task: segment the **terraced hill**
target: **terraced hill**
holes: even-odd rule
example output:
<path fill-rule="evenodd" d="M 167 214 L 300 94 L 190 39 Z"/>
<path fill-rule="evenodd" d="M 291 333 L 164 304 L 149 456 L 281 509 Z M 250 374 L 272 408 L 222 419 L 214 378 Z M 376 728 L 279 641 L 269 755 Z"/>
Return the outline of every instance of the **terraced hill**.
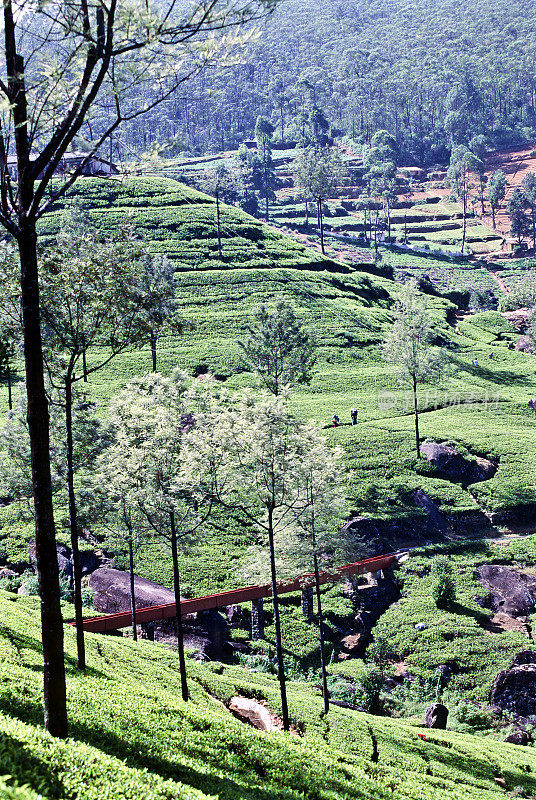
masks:
<path fill-rule="evenodd" d="M 515 330 L 494 311 L 472 317 L 456 327 L 445 319 L 454 309 L 449 300 L 429 296 L 437 325 L 437 341 L 448 354 L 450 367 L 441 384 L 421 391 L 422 436 L 455 441 L 472 456 L 482 455 L 494 458 L 500 466 L 495 477 L 466 491 L 460 484 L 447 482 L 416 464 L 412 442 L 412 419 L 407 387 L 396 387 L 381 356 L 381 344 L 390 323 L 389 309 L 398 291 L 396 282 L 326 257 L 228 206 L 224 211 L 223 263 L 217 257 L 213 200 L 167 179 L 147 178 L 121 181 L 89 179 L 79 182 L 71 195 L 104 231 L 117 224 L 132 225 L 152 252 L 165 252 L 176 262 L 181 311 L 195 326 L 184 336 L 163 338 L 159 352 L 159 368 L 165 372 L 178 365 L 194 374 L 212 373 L 232 388 L 255 383 L 242 364 L 238 341 L 242 326 L 259 302 L 281 296 L 292 299 L 319 344 L 317 371 L 310 386 L 297 388 L 293 401 L 297 412 L 327 425 L 336 412 L 344 424 L 326 434 L 346 449 L 352 473 L 349 490 L 353 511 L 381 520 L 419 519 L 424 513 L 414 505 L 413 490 L 423 488 L 449 518 L 461 520 L 475 513 L 499 513 L 510 523 L 532 514 L 536 500 L 536 474 L 533 456 L 536 434 L 536 423 L 526 401 L 536 394 L 534 357 L 508 349 L 518 339 Z M 89 393 L 103 403 L 132 376 L 150 369 L 149 348 L 125 354 L 87 384 Z M 202 574 L 186 563 L 187 579 L 197 591 L 209 591 L 243 581 L 241 574 L 230 576 L 209 546 L 206 553 L 211 567 Z M 461 281 L 464 271 L 455 264 L 399 254 L 395 266 L 398 275 L 408 271 L 453 269 L 453 283 Z M 25 544 L 15 537 L 16 521 L 3 528 L 5 543 L 13 558 L 22 558 Z M 221 538 L 224 555 L 241 553 L 240 535 L 235 532 Z M 59 210 L 45 219 L 42 233 L 51 241 L 58 224 Z M 153 566 L 148 577 L 168 583 L 169 573 Z M 359 425 L 350 427 L 349 409 L 357 406 Z"/>
<path fill-rule="evenodd" d="M 88 669 L 85 674 L 76 673 L 74 629 L 66 629 L 70 738 L 65 742 L 55 740 L 41 730 L 40 634 L 35 598 L 15 598 L 0 590 L 0 761 L 1 765 L 0 798 L 30 800 L 44 797 L 59 800 L 173 800 L 237 800 L 297 800 L 302 797 L 311 800 L 421 800 L 422 796 L 442 800 L 494 800 L 505 796 L 505 790 L 536 791 L 536 755 L 533 750 L 450 732 L 420 730 L 412 723 L 370 716 L 356 711 L 333 707 L 328 718 L 322 718 L 319 692 L 303 684 L 293 683 L 289 685 L 289 703 L 295 734 L 261 733 L 235 719 L 226 708 L 232 696 L 259 698 L 278 714 L 277 684 L 275 678 L 220 664 L 187 663 L 192 700 L 186 704 L 180 700 L 180 681 L 176 654 L 160 646 L 144 642 L 134 643 L 112 637 L 87 636 Z"/>

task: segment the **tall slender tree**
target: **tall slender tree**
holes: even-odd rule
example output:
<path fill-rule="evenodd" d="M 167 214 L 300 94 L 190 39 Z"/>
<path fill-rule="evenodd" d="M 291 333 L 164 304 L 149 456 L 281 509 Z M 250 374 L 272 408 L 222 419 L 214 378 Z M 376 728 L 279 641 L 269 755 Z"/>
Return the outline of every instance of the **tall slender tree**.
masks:
<path fill-rule="evenodd" d="M 342 174 L 342 161 L 338 151 L 325 147 L 309 147 L 302 151 L 293 162 L 294 182 L 316 200 L 318 217 L 321 247 L 322 253 L 325 253 L 324 240 L 323 213 L 323 203 L 329 196 L 334 194 L 336 188 L 340 185 Z"/>
<path fill-rule="evenodd" d="M 447 181 L 452 188 L 456 196 L 460 199 L 462 206 L 462 215 L 463 225 L 461 251 L 463 253 L 465 248 L 467 225 L 467 213 L 469 198 L 469 193 L 473 186 L 471 177 L 473 173 L 478 173 L 481 168 L 482 161 L 464 145 L 460 145 L 452 150 L 449 168 L 447 172 Z"/>
<path fill-rule="evenodd" d="M 496 225 L 496 213 L 505 197 L 506 191 L 506 175 L 500 170 L 493 172 L 489 179 L 487 197 L 491 209 L 493 229 L 495 229 Z"/>
<path fill-rule="evenodd" d="M 188 434 L 191 456 L 188 461 L 193 483 L 209 484 L 214 497 L 223 507 L 240 511 L 266 538 L 274 614 L 276 649 L 284 730 L 289 730 L 290 723 L 286 687 L 286 676 L 282 640 L 276 560 L 276 539 L 284 530 L 292 528 L 307 506 L 307 498 L 301 469 L 311 441 L 304 435 L 303 424 L 290 414 L 285 398 L 265 395 L 257 402 L 252 394 L 246 392 L 241 395 L 227 398 L 227 403 L 222 407 L 218 401 L 207 411 L 197 416 L 195 425 Z"/>
<path fill-rule="evenodd" d="M 257 157 L 259 164 L 259 168 L 257 172 L 257 187 L 260 198 L 265 200 L 265 220 L 269 221 L 269 203 L 276 199 L 275 191 L 277 180 L 272 155 L 271 141 L 275 128 L 267 118 L 260 116 L 257 119 L 255 129 L 255 138 L 257 142 Z"/>
<path fill-rule="evenodd" d="M 176 624 L 182 696 L 186 702 L 189 696 L 188 690 L 181 605 L 181 587 L 179 563 L 179 543 L 192 535 L 205 523 L 211 509 L 212 490 L 210 484 L 204 496 L 190 491 L 190 486 L 184 478 L 184 461 L 189 458 L 189 452 L 184 443 L 185 437 L 193 422 L 187 401 L 186 375 L 176 370 L 170 378 L 154 373 L 130 382 L 112 403 L 111 413 L 115 434 L 114 442 L 102 457 L 103 475 L 110 474 L 112 492 L 129 512 L 137 508 L 156 535 L 169 543 L 173 568 L 173 586 L 177 611 Z"/>
<path fill-rule="evenodd" d="M 420 444 L 418 398 L 418 388 L 419 384 L 439 377 L 443 368 L 443 359 L 432 346 L 434 331 L 433 324 L 423 297 L 418 290 L 416 281 L 412 279 L 402 289 L 393 310 L 394 322 L 384 344 L 384 358 L 390 363 L 393 373 L 400 383 L 410 383 L 412 393 L 415 428 L 415 442 L 417 458 L 420 458 Z"/>
<path fill-rule="evenodd" d="M 187 10 L 174 2 L 143 4 L 133 1 L 90 4 L 85 0 L 72 0 L 67 7 L 57 0 L 25 8 L 11 0 L 3 0 L 4 45 L 0 75 L 0 92 L 4 99 L 0 116 L 0 223 L 16 241 L 20 260 L 24 350 L 36 528 L 36 545 L 42 624 L 45 727 L 55 736 L 67 736 L 66 688 L 63 654 L 63 636 L 50 473 L 48 409 L 43 372 L 37 249 L 37 221 L 63 193 L 67 191 L 100 147 L 123 124 L 134 121 L 170 97 L 179 85 L 202 67 L 215 53 L 209 42 L 217 42 L 216 33 L 231 24 L 237 24 L 274 7 L 276 0 L 247 0 L 229 4 L 211 0 L 195 3 Z M 87 154 L 64 183 L 54 185 L 53 178 L 67 150 L 85 136 L 89 145 Z M 177 69 L 179 53 L 189 56 L 181 62 L 189 66 Z M 17 159 L 14 174 L 8 158 L 13 151 Z M 92 125 L 92 115 L 99 118 L 97 126 Z M 143 88 L 151 86 L 152 92 L 145 94 Z"/>
<path fill-rule="evenodd" d="M 313 338 L 303 326 L 296 314 L 294 307 L 285 300 L 279 300 L 272 304 L 259 306 L 250 322 L 246 325 L 247 337 L 240 343 L 246 363 L 258 376 L 263 386 L 277 396 L 284 387 L 300 382 L 306 383 L 311 379 L 312 371 L 315 361 L 314 351 L 315 347 Z"/>

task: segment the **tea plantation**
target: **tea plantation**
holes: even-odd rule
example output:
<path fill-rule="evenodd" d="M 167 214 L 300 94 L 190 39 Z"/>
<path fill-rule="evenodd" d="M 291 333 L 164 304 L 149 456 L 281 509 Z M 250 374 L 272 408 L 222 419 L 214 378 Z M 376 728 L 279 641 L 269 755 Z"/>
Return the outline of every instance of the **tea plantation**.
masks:
<path fill-rule="evenodd" d="M 317 341 L 317 366 L 310 385 L 296 387 L 291 400 L 298 415 L 319 420 L 331 442 L 343 446 L 348 467 L 349 509 L 352 515 L 364 514 L 381 524 L 396 523 L 402 532 L 424 516 L 414 499 L 415 489 L 423 489 L 445 517 L 461 525 L 474 514 L 495 514 L 510 524 L 531 522 L 536 502 L 536 420 L 526 401 L 536 395 L 536 357 L 512 350 L 519 334 L 497 311 L 486 311 L 457 319 L 445 290 L 464 289 L 482 275 L 482 290 L 489 289 L 490 274 L 480 266 L 382 250 L 384 266 L 351 265 L 330 259 L 231 207 L 223 208 L 223 262 L 218 259 L 214 200 L 168 179 L 146 177 L 110 180 L 85 179 L 72 190 L 71 196 L 105 232 L 118 224 L 131 226 L 151 252 L 167 254 L 177 267 L 177 296 L 182 316 L 193 324 L 182 336 L 164 336 L 158 342 L 158 368 L 166 374 L 178 365 L 194 376 L 210 373 L 231 389 L 255 384 L 254 376 L 244 367 L 238 342 L 245 323 L 259 303 L 281 297 L 290 298 Z M 430 597 L 426 563 L 432 551 L 412 558 L 401 572 L 403 598 L 382 617 L 375 633 L 389 639 L 395 654 L 425 684 L 436 679 L 436 668 L 450 652 L 468 668 L 459 670 L 451 687 L 452 699 L 486 700 L 491 679 L 527 641 L 519 632 L 492 637 L 483 626 L 491 614 L 475 605 L 474 567 L 492 556 L 470 543 L 450 553 L 460 568 L 459 606 L 450 614 L 437 612 Z M 431 274 L 438 289 L 427 297 L 436 325 L 436 346 L 442 347 L 448 365 L 440 383 L 422 387 L 419 395 L 421 436 L 454 443 L 470 460 L 482 455 L 499 465 L 494 478 L 469 487 L 439 478 L 425 461 L 416 459 L 409 387 L 396 385 L 382 357 L 381 346 L 391 323 L 390 311 L 403 274 Z M 219 591 L 250 583 L 246 548 L 255 541 L 255 532 L 238 518 L 215 515 L 195 544 L 181 555 L 183 583 L 196 595 Z M 132 377 L 151 370 L 149 346 L 122 354 L 84 385 L 90 399 L 97 401 L 104 416 L 110 398 Z M 318 664 L 317 630 L 303 619 L 292 598 L 283 602 L 283 633 L 286 647 L 303 669 Z M 28 560 L 27 543 L 32 536 L 32 524 L 26 510 L 13 504 L 1 509 L 0 548 L 5 560 L 22 568 Z M 136 572 L 169 587 L 172 583 L 171 559 L 161 543 L 138 552 Z M 336 588 L 325 593 L 330 642 L 351 622 L 352 607 Z M 138 657 L 128 644 L 95 639 L 95 658 L 122 659 L 114 651 Z M 49 247 L 59 226 L 59 207 L 42 221 L 42 241 Z M 68 522 L 61 497 L 57 501 L 58 539 L 68 542 Z M 416 634 L 413 625 L 424 617 L 431 622 L 424 635 Z M 393 727 L 377 721 L 379 736 L 395 736 Z M 327 731 L 311 725 L 321 739 L 333 731 L 331 720 Z M 350 425 L 350 408 L 358 408 L 358 425 Z M 329 426 L 334 412 L 342 418 L 339 428 Z M 1 387 L 1 409 L 7 408 L 7 390 Z M 152 651 L 142 644 L 143 658 L 152 659 Z M 337 711 L 347 725 L 352 713 Z M 402 725 L 403 750 L 409 751 Z M 213 682 L 224 679 L 207 672 Z M 158 659 L 173 659 L 159 651 Z M 89 722 L 79 723 L 88 732 Z M 268 642 L 274 635 L 267 627 Z"/>
<path fill-rule="evenodd" d="M 457 485 L 414 472 L 408 387 L 395 385 L 381 354 L 381 345 L 390 324 L 389 309 L 397 295 L 397 282 L 362 270 L 375 268 L 337 263 L 229 206 L 223 212 L 223 261 L 218 260 L 214 201 L 171 180 L 147 177 L 105 181 L 91 178 L 78 183 L 72 193 L 72 200 L 83 207 L 98 226 L 107 231 L 117 224 L 130 224 L 152 252 L 164 252 L 176 263 L 180 311 L 194 326 L 181 337 L 164 337 L 159 344 L 159 369 L 165 372 L 178 365 L 193 373 L 211 372 L 233 389 L 255 381 L 244 368 L 238 342 L 244 324 L 259 302 L 279 297 L 290 298 L 317 340 L 317 371 L 310 385 L 296 388 L 293 401 L 297 412 L 327 425 L 336 412 L 344 423 L 328 435 L 346 448 L 355 479 L 350 482 L 354 508 L 382 518 L 405 512 L 414 485 L 423 483 L 440 505 L 454 513 L 475 508 L 475 500 Z M 488 455 L 501 464 L 495 478 L 475 488 L 475 495 L 488 511 L 526 507 L 536 499 L 536 473 L 532 456 L 536 423 L 526 401 L 536 392 L 535 357 L 508 349 L 518 339 L 514 328 L 495 312 L 479 313 L 458 324 L 446 320 L 455 308 L 447 298 L 429 296 L 437 327 L 437 344 L 443 346 L 449 366 L 440 385 L 423 386 L 420 398 L 423 437 L 456 441 L 472 455 Z M 481 290 L 490 289 L 489 272 L 472 264 L 462 265 L 384 250 L 384 259 L 398 272 L 436 271 L 447 279 L 438 289 L 479 284 L 475 273 L 482 275 Z M 90 392 L 105 405 L 110 396 L 132 376 L 150 368 L 149 348 L 124 354 L 91 381 Z M 57 231 L 59 210 L 43 220 L 42 233 L 46 242 Z M 359 424 L 350 428 L 349 408 L 357 407 Z M 460 277 L 464 270 L 469 274 L 467 283 Z"/>
<path fill-rule="evenodd" d="M 533 457 L 536 433 L 536 420 L 526 401 L 536 393 L 535 357 L 509 349 L 518 338 L 514 328 L 495 312 L 478 313 L 457 324 L 451 316 L 455 306 L 443 296 L 428 297 L 437 327 L 437 342 L 447 355 L 448 367 L 440 384 L 421 387 L 421 436 L 456 442 L 469 457 L 488 456 L 500 465 L 495 477 L 466 491 L 461 485 L 443 480 L 416 463 L 413 445 L 409 387 L 396 385 L 381 355 L 381 343 L 390 327 L 390 307 L 397 295 L 398 282 L 366 272 L 375 266 L 354 266 L 333 261 L 234 208 L 223 207 L 223 262 L 218 259 L 214 200 L 170 179 L 144 177 L 119 180 L 84 179 L 71 192 L 70 200 L 85 209 L 95 224 L 105 231 L 117 225 L 131 226 L 151 252 L 165 252 L 176 264 L 180 312 L 193 326 L 181 336 L 164 337 L 159 341 L 158 368 L 165 373 L 178 365 L 194 375 L 209 372 L 233 389 L 256 382 L 243 364 L 238 342 L 243 326 L 259 302 L 279 297 L 290 298 L 317 341 L 317 369 L 310 385 L 296 388 L 292 399 L 297 413 L 328 425 L 335 412 L 343 423 L 326 434 L 346 450 L 351 471 L 348 490 L 352 511 L 381 519 L 400 519 L 421 514 L 413 502 L 413 491 L 421 486 L 444 512 L 454 517 L 477 510 L 528 515 L 536 501 L 536 469 Z M 243 571 L 228 569 L 229 560 L 240 559 L 247 535 L 240 523 L 232 523 L 200 543 L 199 559 L 188 559 L 184 566 L 187 581 L 197 593 L 244 583 Z M 150 347 L 125 353 L 87 383 L 88 395 L 99 402 L 104 414 L 109 398 L 133 376 L 150 370 Z M 13 509 L 7 509 L 0 544 L 11 560 L 24 559 L 25 544 Z M 383 252 L 397 272 L 433 266 L 429 258 Z M 143 571 L 149 577 L 168 584 L 170 576 L 160 557 L 144 556 Z M 60 207 L 42 220 L 42 242 L 51 245 L 61 211 Z M 358 425 L 350 426 L 349 409 L 358 408 Z M 5 409 L 8 394 L 3 386 L 0 401 Z M 31 525 L 23 531 L 24 539 L 31 535 Z"/>
<path fill-rule="evenodd" d="M 265 700 L 274 713 L 279 710 L 276 679 L 216 663 L 188 662 L 191 702 L 181 702 L 178 660 L 174 652 L 146 642 L 134 643 L 113 637 L 87 636 L 88 668 L 85 675 L 75 672 L 75 631 L 66 627 L 70 738 L 64 742 L 53 739 L 41 729 L 41 661 L 37 601 L 32 598 L 16 598 L 0 590 L 0 760 L 3 776 L 0 780 L 0 798 L 35 800 L 40 797 L 74 800 L 185 799 L 255 800 L 282 799 L 344 800 L 348 798 L 375 800 L 420 800 L 423 796 L 441 800 L 491 800 L 505 796 L 505 790 L 536 790 L 536 755 L 533 750 L 445 731 L 420 732 L 414 725 L 335 707 L 323 719 L 318 692 L 304 684 L 290 683 L 289 696 L 294 734 L 258 732 L 231 716 L 225 705 L 236 694 Z"/>

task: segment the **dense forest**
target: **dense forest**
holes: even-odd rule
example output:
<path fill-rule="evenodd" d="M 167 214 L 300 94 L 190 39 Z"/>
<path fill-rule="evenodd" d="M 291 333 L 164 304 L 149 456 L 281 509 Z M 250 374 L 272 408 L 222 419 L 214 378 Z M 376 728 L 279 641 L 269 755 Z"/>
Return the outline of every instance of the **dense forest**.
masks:
<path fill-rule="evenodd" d="M 467 143 L 473 135 L 486 134 L 495 146 L 502 147 L 531 139 L 536 127 L 535 91 L 536 87 L 536 8 L 525 0 L 501 0 L 491 5 L 483 0 L 468 4 L 459 0 L 419 0 L 415 4 L 400 0 L 360 0 L 316 2 L 312 0 L 288 0 L 280 5 L 254 42 L 235 56 L 238 63 L 204 71 L 187 85 L 187 89 L 160 108 L 149 126 L 145 121 L 124 131 L 118 139 L 130 147 L 145 149 L 153 142 L 169 141 L 175 149 L 201 152 L 231 149 L 252 136 L 257 115 L 267 115 L 277 127 L 276 139 L 306 140 L 315 115 L 324 116 L 332 129 L 359 141 L 368 141 L 377 129 L 388 129 L 397 139 L 405 160 L 423 165 L 446 162 L 452 144 Z"/>

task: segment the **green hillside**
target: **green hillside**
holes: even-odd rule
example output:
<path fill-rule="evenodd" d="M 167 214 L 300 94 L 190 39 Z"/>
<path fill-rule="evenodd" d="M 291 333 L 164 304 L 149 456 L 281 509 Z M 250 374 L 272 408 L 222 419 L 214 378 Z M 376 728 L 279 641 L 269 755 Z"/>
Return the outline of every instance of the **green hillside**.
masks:
<path fill-rule="evenodd" d="M 276 679 L 215 663 L 205 665 L 188 660 L 192 699 L 187 705 L 180 700 L 180 681 L 176 654 L 158 645 L 95 635 L 87 635 L 88 669 L 85 675 L 75 672 L 75 631 L 66 627 L 70 738 L 65 742 L 55 740 L 41 730 L 40 634 L 36 599 L 14 597 L 0 591 L 0 761 L 4 777 L 0 779 L 0 798 L 76 800 L 129 799 L 239 800 L 299 800 L 344 800 L 348 798 L 421 800 L 423 796 L 441 800 L 492 800 L 519 786 L 535 791 L 536 755 L 533 750 L 448 732 L 427 731 L 422 740 L 415 725 L 334 707 L 327 718 L 320 717 L 321 701 L 317 692 L 301 684 L 290 684 L 290 710 L 296 734 L 260 733 L 234 718 L 225 705 L 236 694 L 264 700 L 275 713 L 278 709 Z"/>
<path fill-rule="evenodd" d="M 309 387 L 299 387 L 294 395 L 297 411 L 327 424 L 335 412 L 348 423 L 350 407 L 358 407 L 360 424 L 354 429 L 344 425 L 329 434 L 359 458 L 352 458 L 352 466 L 363 473 L 359 493 L 355 497 L 356 508 L 381 517 L 402 511 L 405 503 L 396 503 L 393 509 L 377 496 L 371 504 L 367 499 L 374 486 L 386 488 L 395 480 L 411 488 L 424 477 L 415 477 L 409 432 L 412 424 L 406 387 L 396 387 L 381 357 L 381 344 L 390 323 L 389 308 L 397 294 L 397 283 L 326 258 L 234 208 L 224 208 L 223 264 L 217 258 L 214 200 L 167 179 L 133 178 L 122 181 L 84 180 L 71 193 L 104 231 L 127 219 L 152 252 L 164 252 L 176 261 L 181 313 L 195 324 L 192 332 L 162 341 L 159 368 L 165 371 L 178 364 L 194 374 L 208 370 L 234 387 L 252 383 L 252 376 L 243 370 L 238 342 L 242 326 L 259 302 L 283 295 L 293 301 L 318 342 L 318 371 Z M 455 328 L 445 322 L 449 301 L 430 297 L 436 318 L 438 343 L 448 346 L 451 368 L 440 386 L 425 387 L 420 397 L 423 414 L 423 436 L 457 440 L 473 454 L 494 456 L 500 460 L 500 469 L 492 481 L 477 487 L 479 498 L 489 510 L 499 510 L 536 500 L 536 474 L 531 456 L 536 425 L 525 404 L 536 389 L 533 357 L 508 350 L 508 344 L 517 340 L 516 332 L 496 314 L 477 315 Z M 135 351 L 113 362 L 108 372 L 96 376 L 94 389 L 104 400 L 131 375 L 150 368 L 148 348 L 145 356 Z M 436 479 L 423 480 L 444 507 L 454 512 L 477 507 L 465 491 Z M 43 234 L 51 236 L 57 228 L 58 215 L 53 213 L 43 223 Z M 410 269 L 415 269 L 420 257 L 398 255 L 397 269 L 402 270 L 405 257 Z M 396 391 L 395 405 L 377 395 L 385 391 Z M 422 266 L 434 267 L 430 258 L 421 258 Z M 522 485 L 515 489 L 511 479 L 519 477 Z"/>
<path fill-rule="evenodd" d="M 224 209 L 223 264 L 217 257 L 214 200 L 168 179 L 132 178 L 121 180 L 82 179 L 71 192 L 71 200 L 84 208 L 103 231 L 119 224 L 130 225 L 151 251 L 167 253 L 177 264 L 178 295 L 181 313 L 194 327 L 181 336 L 163 338 L 159 344 L 158 368 L 166 372 L 179 365 L 193 375 L 210 372 L 232 389 L 256 383 L 243 366 L 238 342 L 242 327 L 259 302 L 283 296 L 291 300 L 318 341 L 317 371 L 310 385 L 296 388 L 292 399 L 297 413 L 328 425 L 334 412 L 341 416 L 341 427 L 326 431 L 331 440 L 345 447 L 351 472 L 348 489 L 352 511 L 380 520 L 420 519 L 423 512 L 414 505 L 413 490 L 423 488 L 449 518 L 461 520 L 482 509 L 522 520 L 533 512 L 536 495 L 536 469 L 533 456 L 536 443 L 536 422 L 526 400 L 536 394 L 534 357 L 508 349 L 518 339 L 514 329 L 495 312 L 473 315 L 456 326 L 447 322 L 447 313 L 455 308 L 446 298 L 429 296 L 437 328 L 437 341 L 448 355 L 449 368 L 440 385 L 424 387 L 420 394 L 421 436 L 456 442 L 469 457 L 489 456 L 499 463 L 495 478 L 466 489 L 444 480 L 416 461 L 413 447 L 411 403 L 407 387 L 396 386 L 381 356 L 381 343 L 390 326 L 390 308 L 398 292 L 398 282 L 329 259 L 230 206 Z M 194 555 L 183 562 L 185 579 L 197 593 L 244 583 L 243 570 L 228 570 L 229 562 L 241 559 L 248 533 L 235 522 L 210 529 Z M 134 375 L 150 370 L 150 347 L 123 354 L 91 379 L 87 392 L 105 408 L 110 397 Z M 32 535 L 31 523 L 23 529 L 12 507 L 5 511 L 1 543 L 12 560 L 25 559 L 26 539 Z M 170 571 L 162 559 L 145 554 L 137 567 L 149 577 L 169 585 Z M 50 245 L 59 222 L 60 208 L 42 220 L 42 240 Z M 358 426 L 350 427 L 349 409 L 358 407 Z M 442 262 L 422 257 L 423 265 L 441 270 Z M 419 256 L 407 256 L 409 270 L 418 269 Z M 397 254 L 397 271 L 403 271 L 405 256 Z M 0 397 L 5 408 L 5 389 Z"/>

